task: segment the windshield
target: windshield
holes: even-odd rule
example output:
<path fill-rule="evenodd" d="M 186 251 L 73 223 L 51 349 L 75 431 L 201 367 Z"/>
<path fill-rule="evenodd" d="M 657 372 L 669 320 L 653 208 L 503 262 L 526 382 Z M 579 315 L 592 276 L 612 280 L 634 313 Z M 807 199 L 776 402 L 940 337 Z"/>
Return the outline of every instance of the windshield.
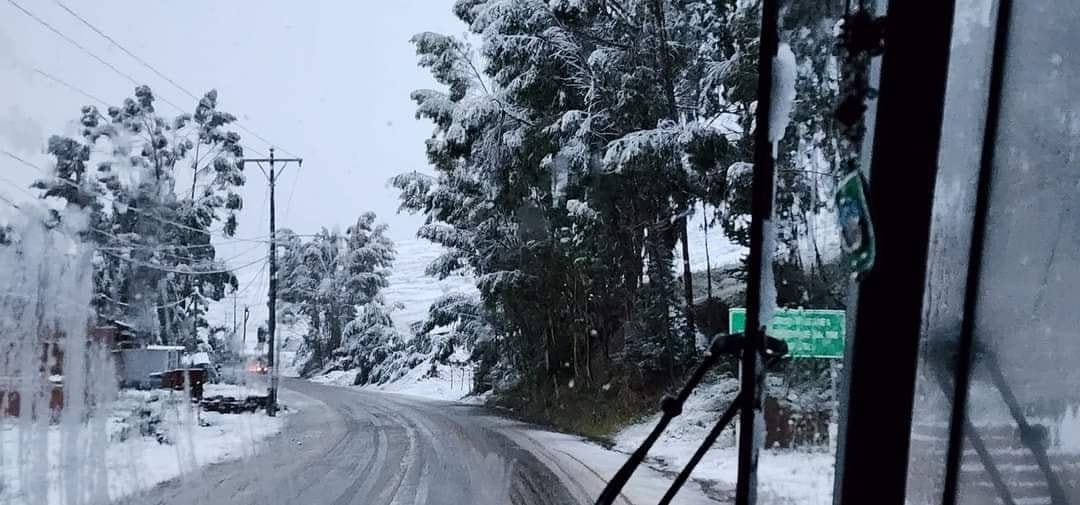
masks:
<path fill-rule="evenodd" d="M 884 53 L 884 20 L 862 2 L 694 0 L 405 0 L 394 2 L 155 2 L 70 0 L 0 1 L 0 505 L 311 504 L 831 504 L 856 287 L 874 268 L 878 245 L 869 207 L 874 189 L 865 164 L 871 153 L 878 59 Z M 1064 312 L 1067 287 L 1068 245 L 1018 234 L 1039 251 L 1028 251 L 1011 239 L 1010 202 L 1049 183 L 1053 202 L 1025 211 L 1041 221 L 1061 211 L 1054 233 L 1067 235 L 1074 182 L 1031 178 L 1024 171 L 999 176 L 990 207 L 986 283 L 1004 294 L 1017 279 L 1001 273 L 1018 255 L 1038 300 L 1015 304 L 1010 296 L 984 294 L 972 363 L 1002 365 L 964 379 L 931 357 L 936 340 L 962 340 L 943 320 L 962 314 L 928 313 L 914 413 L 912 461 L 928 453 L 934 464 L 909 472 L 909 495 L 935 504 L 948 466 L 938 432 L 955 418 L 975 446 L 979 437 L 952 405 L 968 405 L 974 423 L 1008 444 L 1007 430 L 1021 425 L 1024 442 L 990 452 L 1025 448 L 1056 471 L 1031 492 L 1027 472 L 1004 475 L 1035 498 L 1072 492 L 1076 440 L 1077 404 L 1071 389 L 1044 386 L 1070 359 Z M 960 148 L 982 133 L 993 42 L 991 6 L 959 5 L 944 122 L 941 188 L 936 194 L 926 299 L 962 303 L 968 257 L 947 247 L 954 231 L 966 255 L 977 203 L 951 204 L 974 195 L 979 157 Z M 1005 111 L 1022 118 L 1001 132 L 1001 158 L 1017 164 L 1067 164 L 1064 156 L 1042 158 L 1025 134 L 1027 99 L 1015 95 Z M 1024 355 L 1006 333 L 1023 330 L 1018 312 L 1038 314 L 1041 354 Z M 1076 137 L 1076 114 L 1032 101 Z M 1072 68 L 1063 48 L 1046 58 L 1054 73 Z M 1030 42 L 1016 46 L 1024 61 L 1040 58 Z M 1020 374 L 1032 362 L 1046 367 L 1045 374 Z M 1075 98 L 1050 85 L 1056 103 Z M 955 379 L 972 397 L 955 399 Z"/>

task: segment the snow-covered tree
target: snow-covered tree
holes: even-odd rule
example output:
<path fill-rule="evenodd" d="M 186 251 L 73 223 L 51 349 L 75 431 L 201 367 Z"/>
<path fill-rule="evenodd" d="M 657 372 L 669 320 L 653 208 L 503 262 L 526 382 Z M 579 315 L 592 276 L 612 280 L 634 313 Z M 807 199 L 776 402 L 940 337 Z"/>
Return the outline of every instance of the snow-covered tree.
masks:
<path fill-rule="evenodd" d="M 380 292 L 388 283 L 387 279 L 395 254 L 393 243 L 385 234 L 387 226 L 375 223 L 376 215 L 369 212 L 362 215 L 343 233 L 324 229 L 305 242 L 289 230 L 283 230 L 279 247 L 281 251 L 281 267 L 279 273 L 282 283 L 279 299 L 309 319 L 309 333 L 305 337 L 303 353 L 306 357 L 302 372 L 307 373 L 329 368 L 352 369 L 368 362 L 369 353 L 382 344 L 392 343 L 397 337 Z"/>
<path fill-rule="evenodd" d="M 418 235 L 446 246 L 449 251 L 432 265 L 433 272 L 446 274 L 466 268 L 477 274 L 483 299 L 497 319 L 489 323 L 498 331 L 510 335 L 505 350 L 519 363 L 543 363 L 542 370 L 523 370 L 531 376 L 590 373 L 588 356 L 595 350 L 610 358 L 609 339 L 628 332 L 626 341 L 653 340 L 662 354 L 653 361 L 660 370 L 677 364 L 688 349 L 681 328 L 691 329 L 688 320 L 671 312 L 681 312 L 671 251 L 691 202 L 686 155 L 692 136 L 672 95 L 681 60 L 659 49 L 667 45 L 667 26 L 656 11 L 656 2 L 627 2 L 627 11 L 615 12 L 600 2 L 505 2 L 459 1 L 454 11 L 483 42 L 477 58 L 466 44 L 452 37 L 428 33 L 414 37 L 421 63 L 450 91 L 417 90 L 418 116 L 433 120 L 437 131 L 426 147 L 437 176 L 405 174 L 395 179 L 405 209 L 425 213 L 429 220 Z"/>
<path fill-rule="evenodd" d="M 95 304 L 102 319 L 130 320 L 155 340 L 194 346 L 198 329 L 207 327 L 204 315 L 208 302 L 221 299 L 228 289 L 236 289 L 236 280 L 225 264 L 217 260 L 211 236 L 232 236 L 236 230 L 236 214 L 243 205 L 238 190 L 245 183 L 239 160 L 243 155 L 239 134 L 225 129 L 236 118 L 217 109 L 217 92 L 212 90 L 199 101 L 193 114 L 182 114 L 169 120 L 155 110 L 155 98 L 149 87 L 141 86 L 121 106 L 109 107 L 105 114 L 93 106 L 82 108 L 79 137 L 52 136 L 47 148 L 56 161 L 56 175 L 35 182 L 43 198 L 58 198 L 91 211 L 89 236 L 98 246 L 95 261 Z"/>
<path fill-rule="evenodd" d="M 531 386 L 547 389 L 583 375 L 586 381 L 625 362 L 646 373 L 672 372 L 684 366 L 696 340 L 687 249 L 675 250 L 698 203 L 708 203 L 728 237 L 745 245 L 757 80 L 758 5 L 734 0 L 523 0 L 458 0 L 453 10 L 480 43 L 475 50 L 463 39 L 427 32 L 413 37 L 420 63 L 445 89 L 414 91 L 418 117 L 434 122 L 435 129 L 425 148 L 435 174 L 405 173 L 391 181 L 401 192 L 402 210 L 424 214 L 427 220 L 417 234 L 447 248 L 428 270 L 437 276 L 467 271 L 477 276 L 482 306 L 479 316 L 494 335 L 499 359 L 515 368 Z M 798 78 L 791 132 L 779 144 L 781 183 L 777 198 L 783 219 L 815 212 L 826 200 L 827 184 L 808 178 L 808 159 L 829 160 L 835 141 L 827 100 L 836 88 L 828 36 L 836 5 L 824 15 L 791 7 L 784 11 L 784 33 L 802 59 L 796 62 Z M 804 257 L 805 225 L 780 226 L 788 258 Z"/>

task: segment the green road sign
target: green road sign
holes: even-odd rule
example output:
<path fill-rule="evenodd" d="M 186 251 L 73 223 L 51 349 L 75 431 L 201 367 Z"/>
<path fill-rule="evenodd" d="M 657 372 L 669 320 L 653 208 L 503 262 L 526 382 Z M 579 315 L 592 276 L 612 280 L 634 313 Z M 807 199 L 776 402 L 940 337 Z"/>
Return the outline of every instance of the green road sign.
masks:
<path fill-rule="evenodd" d="M 845 337 L 845 312 L 841 310 L 799 309 L 779 309 L 767 327 L 767 332 L 770 336 L 783 340 L 788 344 L 790 356 L 797 358 L 843 358 Z M 729 333 L 740 333 L 745 331 L 746 323 L 746 308 L 732 308 L 729 312 Z"/>

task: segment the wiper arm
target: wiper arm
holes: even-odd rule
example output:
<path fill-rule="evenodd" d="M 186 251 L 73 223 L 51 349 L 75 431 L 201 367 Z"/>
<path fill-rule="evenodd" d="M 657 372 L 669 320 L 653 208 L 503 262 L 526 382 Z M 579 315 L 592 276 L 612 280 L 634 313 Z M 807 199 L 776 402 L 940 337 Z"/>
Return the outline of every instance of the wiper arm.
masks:
<path fill-rule="evenodd" d="M 607 484 L 595 503 L 599 505 L 612 505 L 632 475 L 644 460 L 648 452 L 673 418 L 681 414 L 683 405 L 693 390 L 701 381 L 707 371 L 717 363 L 723 354 L 736 354 L 741 351 L 745 338 L 743 333 L 715 337 L 710 345 L 709 351 L 676 397 L 665 397 L 661 402 L 662 417 L 647 437 Z M 661 500 L 661 504 L 669 503 L 687 479 L 690 473 L 726 426 L 731 421 L 738 409 L 741 392 L 727 409 L 691 459 Z M 774 363 L 788 353 L 786 342 L 767 336 L 766 352 L 771 358 L 770 364 Z"/>
<path fill-rule="evenodd" d="M 1003 400 L 1019 430 L 1021 443 L 1029 450 L 1044 477 L 1051 499 L 1053 505 L 1068 505 L 1069 501 L 1065 493 L 1058 476 L 1052 467 L 1046 449 L 1041 443 L 1041 438 L 1027 421 L 1019 402 L 1000 368 L 993 351 L 984 348 L 973 351 L 977 358 L 975 365 L 981 364 L 985 366 L 990 375 L 991 381 Z M 1016 505 L 1008 488 L 990 453 L 980 435 L 979 430 L 968 418 L 966 412 L 962 412 L 964 432 L 978 456 L 1000 498 L 1007 505 Z M 944 352 L 938 364 L 938 383 L 951 403 L 951 392 L 948 388 L 949 380 L 947 374 L 949 368 Z M 974 365 L 969 372 L 974 373 Z"/>
<path fill-rule="evenodd" d="M 980 353 L 984 364 L 990 373 L 991 379 L 1009 410 L 1020 431 L 1020 440 L 1029 450 L 1043 474 L 1054 505 L 1067 505 L 1069 502 L 1058 476 L 1051 466 L 1048 454 L 1038 435 L 1028 422 L 1012 390 L 1001 371 L 993 352 L 987 350 Z"/>
<path fill-rule="evenodd" d="M 986 471 L 994 488 L 1001 499 L 1004 505 L 1017 505 L 1014 500 L 999 470 L 976 427 L 971 422 L 964 413 L 964 430 L 981 463 Z M 946 398 L 950 398 L 949 380 L 943 369 L 938 368 L 936 373 L 939 385 Z"/>

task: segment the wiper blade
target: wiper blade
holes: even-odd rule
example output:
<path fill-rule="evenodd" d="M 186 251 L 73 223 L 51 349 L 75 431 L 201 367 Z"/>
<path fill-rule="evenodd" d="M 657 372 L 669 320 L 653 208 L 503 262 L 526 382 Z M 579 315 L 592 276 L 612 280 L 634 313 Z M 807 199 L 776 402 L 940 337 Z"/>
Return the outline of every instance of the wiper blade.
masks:
<path fill-rule="evenodd" d="M 652 431 L 607 484 L 595 503 L 599 505 L 608 505 L 612 504 L 636 469 L 644 460 L 648 452 L 673 418 L 681 414 L 683 404 L 692 391 L 700 382 L 707 371 L 719 361 L 721 353 L 709 352 L 676 397 L 665 397 L 661 402 L 662 417 Z M 716 339 L 711 347 L 716 347 Z"/>
<path fill-rule="evenodd" d="M 1027 421 L 1016 397 L 1001 371 L 993 352 L 985 351 L 981 353 L 981 361 L 989 371 L 991 379 L 1009 410 L 1020 431 L 1020 440 L 1029 450 L 1043 474 L 1054 505 L 1067 505 L 1069 502 L 1057 473 L 1052 468 L 1046 448 L 1041 444 L 1041 438 Z"/>
<path fill-rule="evenodd" d="M 607 484 L 595 503 L 599 505 L 612 505 L 632 475 L 644 460 L 648 452 L 668 425 L 670 421 L 682 413 L 682 408 L 686 400 L 701 381 L 707 371 L 717 363 L 723 354 L 739 354 L 745 341 L 745 334 L 724 335 L 714 338 L 704 359 L 676 397 L 665 397 L 661 402 L 662 417 L 647 437 Z M 744 394 L 740 391 L 736 398 L 724 413 L 697 451 L 661 500 L 661 504 L 669 503 L 687 479 L 693 469 L 726 426 L 738 411 L 739 399 Z M 786 356 L 788 349 L 785 342 L 768 336 L 765 351 L 771 358 L 770 365 Z"/>
<path fill-rule="evenodd" d="M 992 485 L 1002 501 L 1004 505 L 1017 505 L 1005 483 L 1001 473 L 981 437 L 976 427 L 970 422 L 965 413 L 964 426 L 964 431 L 989 477 Z M 950 392 L 948 385 L 950 380 L 940 367 L 936 373 L 939 385 L 947 400 L 949 398 Z"/>
<path fill-rule="evenodd" d="M 1049 456 L 1036 429 L 1029 423 L 1018 400 L 1000 368 L 993 351 L 984 348 L 973 351 L 977 358 L 968 373 L 974 374 L 975 366 L 981 364 L 987 369 L 992 383 L 1004 402 L 1018 428 L 1020 441 L 1031 454 L 1043 476 L 1053 505 L 1066 505 L 1070 504 L 1059 477 L 1050 464 Z M 966 411 L 961 412 L 964 434 L 971 443 L 999 496 L 1006 505 L 1015 505 L 1015 501 L 982 438 L 978 428 L 968 419 Z M 936 375 L 947 400 L 952 401 L 951 393 L 948 388 L 949 380 L 947 374 L 950 370 L 947 359 L 948 354 L 939 349 L 934 352 L 941 353 Z"/>

